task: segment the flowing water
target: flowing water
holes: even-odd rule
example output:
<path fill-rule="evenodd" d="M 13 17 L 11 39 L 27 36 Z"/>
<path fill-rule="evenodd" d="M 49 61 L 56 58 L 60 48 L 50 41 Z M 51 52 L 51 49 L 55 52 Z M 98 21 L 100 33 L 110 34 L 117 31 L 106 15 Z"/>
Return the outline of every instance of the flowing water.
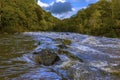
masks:
<path fill-rule="evenodd" d="M 120 78 L 120 39 L 115 38 L 97 37 L 79 34 L 73 33 L 64 33 L 44 32 L 27 32 L 22 34 L 8 35 L 0 35 L 0 80 L 119 80 Z M 55 50 L 60 50 L 64 52 L 65 53 L 58 52 L 58 56 L 59 56 L 61 60 L 57 63 L 53 65 L 49 66 L 45 66 L 41 64 L 36 63 L 33 59 L 33 51 L 39 51 L 43 49 L 47 49 L 47 48 Z M 67 48 L 61 48 L 57 46 L 64 40 L 68 40 L 71 41 L 71 44 L 67 44 Z"/>

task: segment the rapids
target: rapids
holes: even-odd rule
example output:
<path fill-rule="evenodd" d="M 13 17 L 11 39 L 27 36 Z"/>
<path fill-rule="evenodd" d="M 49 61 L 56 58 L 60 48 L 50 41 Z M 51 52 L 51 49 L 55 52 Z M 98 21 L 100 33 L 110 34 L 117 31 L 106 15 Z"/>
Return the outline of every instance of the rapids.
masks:
<path fill-rule="evenodd" d="M 26 32 L 22 34 L 8 35 L 0 35 L 0 80 L 119 80 L 120 78 L 120 39 L 116 38 L 97 37 L 93 36 L 86 35 L 74 33 L 64 32 L 57 32 L 59 33 L 53 32 Z M 47 48 L 55 50 L 59 50 L 59 49 L 65 53 L 60 53 L 58 56 L 60 57 L 61 61 L 53 65 L 49 66 L 45 66 L 41 64 L 37 64 L 33 59 L 33 55 L 32 52 L 35 51 L 39 51 L 43 49 L 49 49 Z M 67 48 L 61 48 L 57 46 L 62 43 L 62 40 L 68 40 L 72 42 L 69 44 L 67 44 Z"/>

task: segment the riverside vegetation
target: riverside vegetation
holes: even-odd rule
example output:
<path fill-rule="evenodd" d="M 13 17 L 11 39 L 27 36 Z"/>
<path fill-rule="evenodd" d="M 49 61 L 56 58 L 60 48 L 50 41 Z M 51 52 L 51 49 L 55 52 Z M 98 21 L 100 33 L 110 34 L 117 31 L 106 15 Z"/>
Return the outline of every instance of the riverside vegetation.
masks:
<path fill-rule="evenodd" d="M 0 28 L 0 32 L 5 32 L 10 33 L 30 31 L 45 31 L 52 30 L 52 28 L 55 24 L 56 21 L 60 21 L 58 19 L 50 15 L 52 14 L 48 12 L 45 12 L 44 9 L 43 11 L 41 7 L 37 5 L 37 1 L 35 0 L 16 0 L 18 1 L 14 0 L 0 0 L 1 6 L 0 10 L 1 10 L 0 18 L 1 16 L 0 25 L 1 23 Z"/>
<path fill-rule="evenodd" d="M 45 12 L 41 7 L 37 5 L 37 0 L 0 0 L 1 9 L 0 18 L 0 74 L 0 80 L 57 80 L 119 80 L 120 76 L 120 39 L 120 15 L 119 17 L 120 11 L 120 0 L 100 0 L 96 3 L 90 5 L 85 9 L 80 10 L 77 14 L 68 19 L 60 20 L 52 16 L 50 12 Z M 116 38 L 96 37 L 82 34 L 87 34 L 99 36 L 116 37 Z M 36 32 L 38 31 L 60 31 L 58 32 Z M 70 33 L 72 32 L 78 32 L 76 33 Z M 21 34 L 15 34 L 19 32 Z"/>
<path fill-rule="evenodd" d="M 91 4 L 85 9 L 80 10 L 76 15 L 74 15 L 69 19 L 65 19 L 61 21 L 58 22 L 54 28 L 54 30 L 61 31 L 66 32 L 64 31 L 76 32 L 80 33 L 93 35 L 97 36 L 101 36 L 116 37 L 120 37 L 120 9 L 120 0 L 99 0 L 97 3 L 93 4 Z"/>
<path fill-rule="evenodd" d="M 41 7 L 37 5 L 37 0 L 15 0 L 0 0 L 1 6 L 0 11 L 1 9 L 0 18 L 1 18 L 0 23 L 0 31 L 1 33 L 5 32 L 10 33 L 20 32 L 33 31 L 50 31 L 69 32 L 75 32 L 84 34 L 88 34 L 98 36 L 116 37 L 120 37 L 120 0 L 100 0 L 96 3 L 95 4 L 91 4 L 85 9 L 80 10 L 77 14 L 68 19 L 60 20 L 52 16 L 50 12 L 45 12 Z"/>

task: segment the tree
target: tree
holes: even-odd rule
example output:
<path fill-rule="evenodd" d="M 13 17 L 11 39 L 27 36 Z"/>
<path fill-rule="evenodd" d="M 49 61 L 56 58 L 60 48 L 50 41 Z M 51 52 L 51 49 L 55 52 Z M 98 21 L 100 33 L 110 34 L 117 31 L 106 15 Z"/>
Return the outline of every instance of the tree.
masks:
<path fill-rule="evenodd" d="M 120 0 L 112 0 L 112 14 L 113 18 L 118 19 L 120 19 Z"/>
<path fill-rule="evenodd" d="M 120 34 L 120 4 L 120 0 L 113 0 L 114 2 L 114 3 L 109 0 L 99 0 L 98 2 L 94 4 L 90 4 L 86 9 L 81 9 L 83 10 L 78 11 L 78 13 L 70 18 L 71 19 L 66 19 L 62 20 L 59 24 L 56 24 L 56 30 L 59 29 L 59 31 L 77 32 L 81 33 L 94 35 L 99 36 L 117 37 L 120 37 L 119 32 Z M 114 17 L 111 16 L 113 15 Z M 112 4 L 112 8 L 111 6 Z M 60 28 L 57 28 L 58 27 Z"/>
<path fill-rule="evenodd" d="M 50 27 L 55 23 L 52 22 L 55 22 L 59 19 L 57 19 L 50 14 L 48 15 L 47 16 L 48 12 L 46 12 L 39 6 L 38 6 L 36 1 L 38 0 L 0 0 L 1 1 L 0 4 L 1 2 L 0 6 L 1 4 L 0 8 L 1 6 L 0 11 L 1 9 L 0 18 L 1 18 L 0 23 L 1 24 L 0 27 L 0 32 L 7 32 L 12 33 L 17 32 L 30 31 L 34 31 L 45 30 L 49 29 L 48 26 L 48 24 L 50 24 L 49 28 Z M 53 19 L 48 19 L 51 18 Z"/>

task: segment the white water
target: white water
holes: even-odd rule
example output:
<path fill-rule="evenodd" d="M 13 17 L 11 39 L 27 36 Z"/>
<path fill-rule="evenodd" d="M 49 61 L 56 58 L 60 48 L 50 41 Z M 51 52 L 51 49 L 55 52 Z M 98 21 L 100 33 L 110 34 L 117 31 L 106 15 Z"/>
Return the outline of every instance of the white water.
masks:
<path fill-rule="evenodd" d="M 23 34 L 29 36 L 33 36 L 35 40 L 41 41 L 44 45 L 38 47 L 37 49 L 42 49 L 42 47 L 47 48 L 45 47 L 49 48 L 48 47 L 53 49 L 54 48 L 58 48 L 55 45 L 57 44 L 54 41 L 54 39 L 67 39 L 72 41 L 72 44 L 68 46 L 70 47 L 67 49 L 65 49 L 75 56 L 82 59 L 84 62 L 82 63 L 76 60 L 72 60 L 69 58 L 64 58 L 68 56 L 66 55 L 58 55 L 63 57 L 60 58 L 64 61 L 60 64 L 53 67 L 55 67 L 60 69 L 61 70 L 65 68 L 67 68 L 69 71 L 74 70 L 70 73 L 72 73 L 74 77 L 73 79 L 76 80 L 94 80 L 92 79 L 99 80 L 109 80 L 118 79 L 118 77 L 113 77 L 115 76 L 110 74 L 116 72 L 120 73 L 120 39 L 114 38 L 96 37 L 92 36 L 84 35 L 73 33 L 63 33 L 45 32 L 41 32 L 31 33 L 33 32 L 27 33 L 27 32 Z M 58 73 L 61 74 L 63 73 Z M 104 72 L 104 76 L 103 74 Z M 43 37 L 45 38 L 42 38 Z"/>
<path fill-rule="evenodd" d="M 65 33 L 47 32 L 26 32 L 22 34 L 25 36 L 30 36 L 35 40 L 35 44 L 36 46 L 39 41 L 41 44 L 37 46 L 34 50 L 34 51 L 38 51 L 48 48 L 56 50 L 60 49 L 56 46 L 62 42 L 56 42 L 56 39 L 66 39 L 71 41 L 72 42 L 70 45 L 66 45 L 69 47 L 65 49 L 62 49 L 69 52 L 68 54 L 59 54 L 61 61 L 51 66 L 46 66 L 38 64 L 34 61 L 32 52 L 24 54 L 21 56 L 16 58 L 10 59 L 11 63 L 13 61 L 22 61 L 26 62 L 26 67 L 30 68 L 27 71 L 21 75 L 17 76 L 19 77 L 12 78 L 12 80 L 64 80 L 62 79 L 67 80 L 119 80 L 119 76 L 113 74 L 116 73 L 120 74 L 120 39 L 114 38 L 97 37 L 85 35 L 74 33 Z M 69 57 L 70 54 L 76 58 L 73 58 Z M 82 59 L 83 61 L 82 63 L 79 59 Z"/>

